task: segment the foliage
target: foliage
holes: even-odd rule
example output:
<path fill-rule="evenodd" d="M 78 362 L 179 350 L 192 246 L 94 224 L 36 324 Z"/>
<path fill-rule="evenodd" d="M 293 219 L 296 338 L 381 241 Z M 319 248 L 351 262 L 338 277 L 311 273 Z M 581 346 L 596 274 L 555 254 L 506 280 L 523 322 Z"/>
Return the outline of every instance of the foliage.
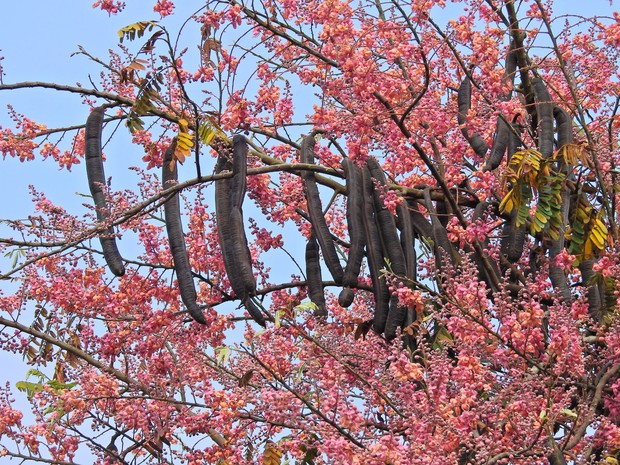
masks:
<path fill-rule="evenodd" d="M 95 207 L 66 209 L 32 186 L 33 213 L 24 219 L 2 218 L 1 350 L 24 357 L 23 381 L 0 392 L 0 455 L 33 462 L 80 463 L 84 453 L 100 464 L 158 463 L 271 464 L 617 464 L 620 447 L 620 259 L 618 223 L 620 210 L 618 47 L 620 43 L 620 14 L 594 18 L 552 13 L 561 2 L 534 0 L 413 0 L 409 3 L 325 1 L 207 2 L 177 31 L 163 20 L 175 12 L 172 0 L 157 0 L 155 8 L 163 21 L 138 21 L 118 31 L 118 47 L 106 62 L 81 49 L 80 55 L 101 66 L 101 81 L 88 87 L 36 82 L 0 83 L 0 91 L 38 87 L 83 95 L 89 105 L 104 111 L 103 142 L 125 131 L 144 154 L 141 160 L 104 147 L 106 159 L 135 172 L 140 180 L 130 189 L 118 190 L 118 178 L 97 183 L 110 213 L 98 216 Z M 52 129 L 9 108 L 14 127 L 0 128 L 0 149 L 5 158 L 46 161 L 83 178 L 86 139 L 100 152 L 102 139 L 85 133 L 83 120 Z M 116 277 L 106 268 L 97 237 L 117 237 L 126 273 Z M 175 271 L 186 253 L 194 282 L 182 280 L 204 325 L 192 320 L 182 302 Z M 165 233 L 164 204 L 177 199 L 183 224 L 178 224 L 174 259 Z M 167 148 L 175 149 L 168 166 L 180 180 L 163 187 L 159 176 Z M 311 240 L 311 258 L 328 257 L 329 267 L 305 267 L 305 244 L 318 231 L 321 241 Z M 346 262 L 352 249 L 366 250 L 357 282 Z M 231 204 L 228 230 L 217 231 L 216 202 Z M 124 2 L 98 1 L 93 6 L 117 15 Z M 343 286 L 356 294 L 347 309 L 337 303 Z M 233 269 L 252 268 L 244 289 Z M 235 166 L 235 147 L 242 147 L 248 166 Z M 34 416 L 14 399 L 25 392 Z M 10 174 L 25 182 L 28 165 Z M 213 197 L 216 184 L 231 189 Z M 346 269 L 344 279 L 328 273 Z"/>

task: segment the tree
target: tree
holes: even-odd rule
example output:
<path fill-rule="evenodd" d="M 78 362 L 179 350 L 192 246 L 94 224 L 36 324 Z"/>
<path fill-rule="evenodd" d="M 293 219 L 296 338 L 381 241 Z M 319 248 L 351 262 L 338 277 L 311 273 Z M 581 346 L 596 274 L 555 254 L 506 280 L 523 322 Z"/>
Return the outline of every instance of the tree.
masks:
<path fill-rule="evenodd" d="M 4 218 L 8 234 L 0 243 L 7 260 L 0 275 L 8 285 L 1 297 L 2 349 L 22 356 L 32 368 L 27 379 L 2 391 L 0 414 L 0 454 L 33 462 L 74 463 L 80 450 L 90 450 L 99 463 L 209 463 L 512 464 L 617 463 L 620 446 L 618 175 L 620 17 L 553 16 L 552 1 L 474 0 L 456 1 L 454 19 L 441 24 L 445 1 L 379 2 L 245 2 L 208 2 L 177 32 L 154 21 L 137 22 L 119 30 L 120 46 L 105 62 L 81 48 L 79 53 L 100 65 L 101 81 L 84 87 L 42 82 L 2 83 L 0 91 L 41 88 L 79 94 L 92 109 L 90 118 L 71 127 L 50 128 L 13 110 L 14 128 L 2 128 L 1 153 L 25 161 L 48 158 L 78 177 L 88 173 L 93 204 L 70 212 L 33 188 L 34 214 L 25 219 Z M 103 175 L 102 142 L 106 160 L 133 166 L 140 179 L 133 189 L 119 190 Z M 105 142 L 125 132 L 145 152 L 141 160 L 127 160 L 106 149 Z M 35 417 L 29 423 L 13 399 L 13 388 L 27 393 Z M 200 29 L 199 61 L 193 45 L 182 51 L 183 31 Z M 98 1 L 93 5 L 114 14 L 123 8 L 122 2 Z M 173 13 L 174 2 L 159 0 L 154 9 L 163 17 Z"/>

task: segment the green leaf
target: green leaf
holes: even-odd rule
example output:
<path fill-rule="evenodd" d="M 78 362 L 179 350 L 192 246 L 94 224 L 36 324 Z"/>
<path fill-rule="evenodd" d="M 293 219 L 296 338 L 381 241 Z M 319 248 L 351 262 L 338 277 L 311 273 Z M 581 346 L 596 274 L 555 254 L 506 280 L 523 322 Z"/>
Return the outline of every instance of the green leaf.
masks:
<path fill-rule="evenodd" d="M 227 363 L 230 357 L 231 353 L 230 347 L 226 346 L 220 346 L 216 348 L 215 347 L 216 358 L 218 365 L 225 364 Z"/>
<path fill-rule="evenodd" d="M 559 412 L 562 414 L 568 416 L 572 418 L 578 418 L 578 414 L 573 411 L 574 410 L 568 409 L 563 409 Z"/>
<path fill-rule="evenodd" d="M 275 313 L 275 324 L 276 328 L 279 328 L 281 325 L 281 321 L 282 317 L 286 314 L 286 310 L 282 309 L 281 310 L 277 310 Z"/>
<path fill-rule="evenodd" d="M 43 391 L 43 382 L 35 383 L 24 381 L 18 381 L 15 385 L 18 390 L 26 393 L 27 397 L 29 398 L 35 395 L 35 393 Z"/>

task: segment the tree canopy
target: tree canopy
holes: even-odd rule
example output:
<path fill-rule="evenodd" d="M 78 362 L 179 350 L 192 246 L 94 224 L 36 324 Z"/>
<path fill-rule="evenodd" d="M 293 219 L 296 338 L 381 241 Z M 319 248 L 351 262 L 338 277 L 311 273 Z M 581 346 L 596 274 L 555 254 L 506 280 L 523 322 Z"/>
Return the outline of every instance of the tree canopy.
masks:
<path fill-rule="evenodd" d="M 561 12 L 552 0 L 455 0 L 367 1 L 321 0 L 207 1 L 190 17 L 168 24 L 175 11 L 174 1 L 160 0 L 143 11 L 147 19 L 125 25 L 115 37 L 100 38 L 112 48 L 106 58 L 79 46 L 76 53 L 100 71 L 87 82 L 1 82 L 0 93 L 59 92 L 80 96 L 89 118 L 55 127 L 8 107 L 13 126 L 0 127 L 0 147 L 9 176 L 29 184 L 28 167 L 41 162 L 87 181 L 88 191 L 64 194 L 70 207 L 31 185 L 32 212 L 1 220 L 0 349 L 24 361 L 23 381 L 0 389 L 0 455 L 24 462 L 126 464 L 473 464 L 618 464 L 620 451 L 620 237 L 619 73 L 620 15 L 587 16 Z M 123 11 L 124 1 L 102 0 L 92 5 L 113 16 Z M 25 395 L 28 406 L 14 399 Z"/>

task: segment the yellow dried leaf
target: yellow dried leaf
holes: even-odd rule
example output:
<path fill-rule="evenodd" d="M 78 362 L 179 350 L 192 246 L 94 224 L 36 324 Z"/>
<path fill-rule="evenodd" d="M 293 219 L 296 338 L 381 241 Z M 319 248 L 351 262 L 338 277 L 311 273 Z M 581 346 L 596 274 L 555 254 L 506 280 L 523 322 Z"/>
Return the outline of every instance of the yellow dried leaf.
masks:
<path fill-rule="evenodd" d="M 180 128 L 180 132 L 183 133 L 187 133 L 189 129 L 189 124 L 187 120 L 183 118 L 180 118 L 178 122 Z"/>
<path fill-rule="evenodd" d="M 501 213 L 510 213 L 515 207 L 514 192 L 515 194 L 515 187 L 513 187 L 506 195 L 502 200 L 499 206 L 499 209 Z"/>
<path fill-rule="evenodd" d="M 585 242 L 584 244 L 583 251 L 584 258 L 588 259 L 592 257 L 593 253 L 593 245 L 592 241 L 589 237 Z"/>
<path fill-rule="evenodd" d="M 588 237 L 592 242 L 595 247 L 600 250 L 604 249 L 605 240 L 606 236 L 603 236 L 599 230 L 593 229 Z"/>
<path fill-rule="evenodd" d="M 270 441 L 266 444 L 262 459 L 263 465 L 280 465 L 282 456 L 282 452 L 278 449 L 275 443 Z"/>

